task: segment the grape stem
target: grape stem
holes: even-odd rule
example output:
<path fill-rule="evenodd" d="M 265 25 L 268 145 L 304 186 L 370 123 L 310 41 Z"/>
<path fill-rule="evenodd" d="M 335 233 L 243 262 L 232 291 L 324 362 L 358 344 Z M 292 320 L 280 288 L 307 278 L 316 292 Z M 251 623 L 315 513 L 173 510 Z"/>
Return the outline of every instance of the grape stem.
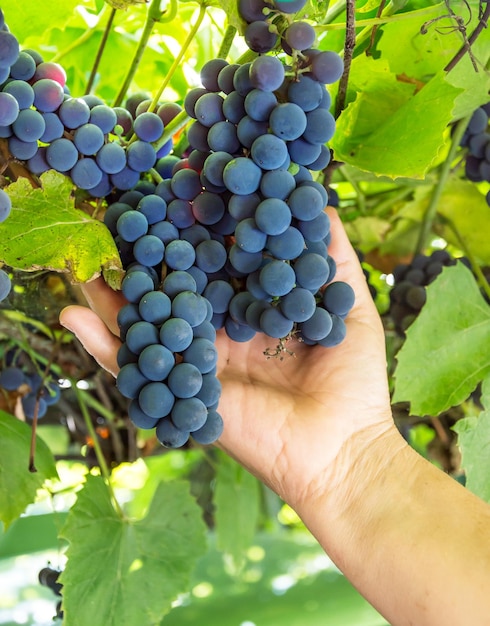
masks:
<path fill-rule="evenodd" d="M 87 406 L 85 402 L 85 396 L 80 393 L 75 380 L 72 380 L 72 388 L 74 389 L 80 408 L 83 417 L 88 431 L 91 438 L 98 463 L 103 477 L 107 485 L 115 509 L 121 518 L 125 517 L 121 507 L 115 495 L 110 479 L 110 473 L 106 461 L 99 443 L 98 437 L 89 414 Z"/>
<path fill-rule="evenodd" d="M 112 26 L 116 14 L 116 10 L 114 7 L 111 11 L 108 21 L 104 30 L 103 36 L 98 49 L 91 72 L 90 76 L 86 85 L 85 94 L 89 94 L 91 92 L 100 63 Z"/>
<path fill-rule="evenodd" d="M 347 0 L 346 7 L 346 30 L 344 46 L 344 68 L 343 73 L 340 79 L 339 84 L 336 101 L 335 112 L 335 118 L 338 118 L 345 106 L 350 69 L 356 43 L 355 22 L 355 0 Z"/>
<path fill-rule="evenodd" d="M 119 91 L 113 104 L 114 107 L 120 106 L 131 84 L 139 66 L 153 29 L 157 23 L 162 21 L 165 11 L 160 10 L 160 0 L 152 0 L 148 10 L 144 28 L 139 43 L 124 81 Z M 173 0 L 170 10 L 172 13 L 176 0 Z"/>
<path fill-rule="evenodd" d="M 472 113 L 464 118 L 460 119 L 456 125 L 453 132 L 451 145 L 446 159 L 442 165 L 440 170 L 439 177 L 432 193 L 429 204 L 423 218 L 415 251 L 415 254 L 421 253 L 425 249 L 432 225 L 437 212 L 438 204 L 453 162 L 460 144 L 461 139 L 470 120 Z"/>
<path fill-rule="evenodd" d="M 217 58 L 221 58 L 225 59 L 228 55 L 235 36 L 237 32 L 236 27 L 230 24 L 227 28 L 224 35 L 219 49 L 217 54 Z"/>
<path fill-rule="evenodd" d="M 193 40 L 206 14 L 206 7 L 203 3 L 200 7 L 198 16 L 195 23 L 191 29 L 178 54 L 174 60 L 168 72 L 153 99 L 148 111 L 153 111 L 157 108 L 161 95 L 169 83 L 173 75 L 180 64 L 186 52 Z"/>

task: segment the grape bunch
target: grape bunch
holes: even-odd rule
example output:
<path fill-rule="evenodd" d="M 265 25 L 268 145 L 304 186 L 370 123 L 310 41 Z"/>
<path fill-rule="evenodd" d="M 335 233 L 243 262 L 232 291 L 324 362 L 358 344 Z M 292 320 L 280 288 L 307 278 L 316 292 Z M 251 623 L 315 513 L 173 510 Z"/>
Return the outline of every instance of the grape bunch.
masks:
<path fill-rule="evenodd" d="M 0 388 L 7 392 L 14 392 L 21 396 L 22 408 L 25 416 L 30 419 L 33 419 L 36 413 L 38 419 L 44 417 L 49 406 L 56 404 L 60 400 L 61 390 L 57 380 L 50 375 L 43 372 L 36 371 L 34 367 L 21 367 L 14 365 L 9 365 L 0 371 Z"/>
<path fill-rule="evenodd" d="M 183 446 L 191 438 L 205 445 L 218 439 L 224 426 L 218 410 L 221 386 L 216 374 L 216 332 L 221 329 L 235 342 L 248 341 L 261 332 L 278 341 L 264 354 L 281 358 L 291 337 L 308 345 L 335 346 L 346 337 L 345 318 L 354 303 L 354 292 L 348 283 L 334 280 L 337 266 L 327 250 L 331 239 L 329 218 L 324 209 L 328 202 L 328 192 L 311 174 L 325 168 L 331 159 L 328 143 L 334 133 L 335 121 L 329 110 L 331 100 L 325 84 L 338 81 L 344 68 L 337 53 L 314 50 L 315 32 L 307 22 L 293 22 L 287 14 L 300 9 L 305 2 L 276 2 L 272 5 L 248 1 L 239 3 L 243 18 L 250 22 L 244 37 L 251 50 L 259 54 L 254 61 L 238 65 L 216 57 L 200 69 L 201 86 L 189 90 L 183 103 L 186 114 L 194 120 L 187 128 L 188 149 L 179 158 L 168 141 L 160 153 L 155 149 L 166 123 L 182 109 L 165 103 L 156 113 L 148 113 L 149 99 L 135 95 L 119 110 L 113 110 L 89 95 L 77 100 L 66 93 L 52 111 L 43 111 L 45 92 L 29 105 L 29 110 L 43 118 L 49 113 L 62 122 L 63 135 L 46 140 L 44 133 L 31 141 L 38 149 L 24 161 L 35 175 L 47 167 L 66 172 L 75 184 L 95 197 L 108 197 L 104 221 L 115 240 L 125 272 L 121 290 L 128 303 L 117 314 L 122 344 L 118 354 L 117 387 L 129 401 L 128 414 L 136 427 L 154 429 L 161 444 L 171 448 Z M 10 58 L 9 75 L 0 95 L 18 80 L 35 92 L 39 81 L 50 81 L 48 93 L 64 89 L 55 79 L 35 76 L 44 61 L 40 60 L 31 78 L 17 79 Z M 15 134 L 19 112 L 3 128 L 9 142 L 26 141 Z M 265 28 L 276 37 L 270 48 L 261 42 Z M 86 184 L 91 171 L 101 170 L 101 181 Z M 261 17 L 250 21 L 245 12 L 260 10 Z M 102 127 L 97 124 L 99 110 L 103 120 L 112 119 Z M 277 55 L 265 54 L 281 42 Z M 162 182 L 146 173 L 154 169 Z M 77 168 L 86 172 L 79 179 Z"/>
<path fill-rule="evenodd" d="M 38 578 L 41 585 L 51 589 L 56 596 L 60 597 L 63 586 L 58 580 L 61 573 L 61 571 L 48 566 L 41 569 L 38 575 Z M 55 618 L 61 619 L 63 618 L 62 601 L 58 600 L 56 607 L 56 614 Z"/>
<path fill-rule="evenodd" d="M 394 284 L 390 292 L 390 305 L 389 314 L 394 323 L 395 330 L 403 337 L 406 330 L 416 317 L 426 301 L 426 288 L 442 271 L 443 267 L 455 265 L 458 260 L 452 257 L 445 249 L 433 251 L 430 255 L 417 254 L 409 264 L 399 264 L 393 269 Z M 461 262 L 468 264 L 466 259 L 462 257 Z"/>
<path fill-rule="evenodd" d="M 490 103 L 488 103 L 475 110 L 466 129 L 461 142 L 461 146 L 467 148 L 467 152 L 465 164 L 465 174 L 467 179 L 474 182 L 485 182 L 490 183 L 490 133 L 489 129 Z M 487 204 L 490 206 L 490 190 L 486 195 Z"/>

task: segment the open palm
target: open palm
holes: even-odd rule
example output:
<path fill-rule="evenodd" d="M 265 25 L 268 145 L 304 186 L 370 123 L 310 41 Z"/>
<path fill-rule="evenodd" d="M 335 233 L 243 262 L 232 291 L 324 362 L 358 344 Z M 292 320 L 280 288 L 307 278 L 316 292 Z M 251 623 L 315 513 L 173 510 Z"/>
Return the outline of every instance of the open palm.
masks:
<path fill-rule="evenodd" d="M 226 425 L 218 444 L 288 501 L 295 501 L 306 497 L 305 490 L 315 490 L 315 485 L 342 478 L 337 475 L 341 451 L 353 441 L 366 434 L 366 440 L 391 428 L 385 361 L 384 339 L 381 324 L 355 253 L 349 243 L 336 212 L 329 210 L 332 226 L 332 244 L 329 252 L 337 262 L 337 279 L 344 280 L 353 286 L 356 293 L 356 302 L 347 319 L 347 337 L 339 346 L 332 348 L 305 345 L 293 340 L 286 345 L 293 354 L 284 353 L 277 357 L 267 358 L 264 352 L 275 347 L 277 341 L 260 333 L 247 343 L 237 343 L 229 339 L 223 331 L 219 331 L 216 343 L 219 355 L 218 374 L 223 390 L 218 409 Z M 77 306 L 69 307 L 62 312 L 60 321 L 78 336 L 85 347 L 103 367 L 116 374 L 117 370 L 116 357 L 118 346 L 116 315 L 119 308 L 124 303 L 121 294 L 113 292 L 100 279 L 84 286 L 85 293 L 92 310 Z"/>

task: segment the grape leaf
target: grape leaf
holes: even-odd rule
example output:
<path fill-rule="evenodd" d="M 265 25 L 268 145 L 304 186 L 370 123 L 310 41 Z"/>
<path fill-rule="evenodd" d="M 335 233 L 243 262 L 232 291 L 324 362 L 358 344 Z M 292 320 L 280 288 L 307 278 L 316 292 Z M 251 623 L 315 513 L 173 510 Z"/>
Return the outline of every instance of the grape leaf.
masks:
<path fill-rule="evenodd" d="M 37 472 L 29 472 L 29 456 L 32 430 L 30 426 L 4 411 L 0 411 L 0 438 L 2 452 L 0 458 L 0 519 L 4 524 L 6 528 L 23 513 L 27 506 L 35 500 L 37 490 L 41 488 L 46 480 L 58 477 L 53 456 L 44 442 L 37 436 L 35 463 Z"/>
<path fill-rule="evenodd" d="M 215 522 L 216 524 L 217 547 L 230 557 L 232 569 L 237 572 L 243 564 L 246 551 L 252 543 L 257 526 L 259 511 L 259 500 L 260 494 L 258 481 L 242 467 L 224 454 L 220 454 L 220 460 L 216 477 L 216 488 L 214 496 L 214 501 L 216 508 Z"/>
<path fill-rule="evenodd" d="M 461 419 L 452 428 L 457 432 L 459 437 L 458 441 L 462 454 L 462 466 L 465 470 L 466 478 L 466 487 L 481 498 L 490 503 L 490 456 L 489 452 L 490 440 L 490 376 L 483 381 L 481 401 L 484 408 L 477 417 L 473 416 Z"/>
<path fill-rule="evenodd" d="M 464 401 L 475 388 L 478 382 L 490 373 L 490 306 L 486 303 L 470 270 L 459 262 L 456 266 L 446 267 L 433 283 L 427 287 L 427 300 L 419 315 L 407 331 L 405 341 L 397 356 L 398 363 L 395 373 L 395 383 L 394 402 L 408 401 L 411 405 L 411 414 L 422 415 L 437 415 L 443 411 Z"/>
<path fill-rule="evenodd" d="M 402 176 L 421 179 L 436 162 L 440 152 L 445 146 L 445 130 L 452 119 L 454 100 L 461 91 L 445 82 L 443 71 L 436 75 L 417 92 L 412 85 L 404 85 L 411 88 L 412 93 L 402 92 L 400 88 L 400 78 L 388 71 L 384 71 L 384 79 L 371 82 L 364 87 L 358 87 L 359 94 L 339 116 L 335 135 L 331 142 L 336 159 L 376 174 L 396 178 Z M 367 77 L 371 80 L 374 74 L 382 78 L 381 68 L 375 67 L 382 62 L 369 58 L 360 62 Z M 418 130 L 414 144 L 414 129 Z"/>
<path fill-rule="evenodd" d="M 48 269 L 60 272 L 67 272 L 75 282 L 83 283 L 96 277 L 104 270 L 123 271 L 117 249 L 111 234 L 103 223 L 90 217 L 81 210 L 74 208 L 74 202 L 71 196 L 72 184 L 68 178 L 54 171 L 48 171 L 40 177 L 42 188 L 33 188 L 25 178 L 20 178 L 5 189 L 11 198 L 12 208 L 9 218 L 0 225 L 0 260 L 13 268 L 30 271 L 38 269 Z"/>
<path fill-rule="evenodd" d="M 189 494 L 187 485 L 180 481 L 159 483 L 146 517 L 136 520 L 121 517 L 113 506 L 108 488 L 102 478 L 90 475 L 69 515 L 60 535 L 70 543 L 67 553 L 68 561 L 61 578 L 64 588 L 63 596 L 64 626 L 93 626 L 94 621 L 105 626 L 151 626 L 159 624 L 178 594 L 186 592 L 196 560 L 205 552 L 205 527 L 201 517 L 201 510 Z"/>
<path fill-rule="evenodd" d="M 490 249 L 488 238 L 490 231 L 490 212 L 484 196 L 473 182 L 461 180 L 453 176 L 447 182 L 439 200 L 437 209 L 438 213 L 449 220 L 472 253 L 481 264 L 490 264 Z M 443 228 L 442 237 L 458 246 L 460 243 L 451 227 Z"/>
<path fill-rule="evenodd" d="M 79 4 L 79 0 L 50 0 L 50 2 L 43 3 L 42 10 L 40 10 L 39 0 L 22 0 L 22 6 L 20 11 L 18 0 L 2 0 L 1 7 L 4 13 L 5 20 L 11 32 L 24 44 L 28 37 L 42 33 L 45 38 L 49 29 L 62 28 L 65 23 L 73 14 L 77 5 Z M 27 19 L 27 16 L 36 16 L 35 19 Z"/>

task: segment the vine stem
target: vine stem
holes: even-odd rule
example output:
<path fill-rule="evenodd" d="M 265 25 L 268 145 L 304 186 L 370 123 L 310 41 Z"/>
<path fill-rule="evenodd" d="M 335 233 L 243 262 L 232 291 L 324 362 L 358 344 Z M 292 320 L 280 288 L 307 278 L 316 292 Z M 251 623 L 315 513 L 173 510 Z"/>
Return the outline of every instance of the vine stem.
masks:
<path fill-rule="evenodd" d="M 356 24 L 357 27 L 365 27 L 357 36 L 357 44 L 361 43 L 366 39 L 370 38 L 371 34 L 371 27 L 373 26 L 413 19 L 413 15 L 410 13 L 403 13 L 392 16 L 395 9 L 391 3 L 390 3 L 383 12 L 382 17 L 370 18 L 363 20 L 358 20 Z M 344 30 L 346 25 L 342 22 L 335 23 L 323 24 L 315 28 L 318 30 L 323 31 Z M 424 9 L 417 10 L 417 16 L 425 15 L 425 14 L 429 15 L 439 9 L 440 5 L 434 5 Z"/>
<path fill-rule="evenodd" d="M 125 518 L 124 513 L 115 495 L 110 479 L 110 473 L 99 442 L 98 437 L 93 425 L 86 405 L 85 400 L 77 386 L 76 381 L 72 380 L 72 386 L 75 392 L 87 429 L 92 440 L 95 453 L 102 475 L 107 485 L 115 509 L 121 518 Z"/>
<path fill-rule="evenodd" d="M 471 114 L 457 122 L 452 137 L 452 142 L 447 156 L 441 168 L 438 180 L 435 186 L 422 222 L 416 247 L 415 254 L 422 252 L 426 246 L 427 240 L 436 214 L 439 201 L 447 179 L 450 172 L 452 163 L 454 159 L 462 137 L 467 126 L 471 118 Z"/>
<path fill-rule="evenodd" d="M 180 64 L 185 54 L 196 34 L 206 14 L 206 6 L 201 3 L 198 16 L 195 23 L 191 29 L 177 56 L 174 60 L 167 74 L 155 95 L 151 104 L 148 110 L 151 111 L 155 110 L 158 105 L 158 103 L 163 92 L 169 83 L 173 75 Z"/>
<path fill-rule="evenodd" d="M 227 28 L 224 35 L 219 49 L 217 54 L 217 58 L 221 58 L 225 59 L 228 55 L 235 36 L 237 32 L 236 27 L 230 24 Z"/>
<path fill-rule="evenodd" d="M 344 46 L 344 69 L 339 84 L 336 101 L 335 112 L 335 118 L 338 118 L 345 106 L 350 69 L 353 56 L 353 52 L 356 44 L 355 21 L 355 0 L 347 0 L 346 5 L 346 30 Z"/>
<path fill-rule="evenodd" d="M 449 73 L 457 64 L 467 52 L 471 50 L 471 47 L 484 28 L 486 28 L 488 20 L 490 17 L 490 2 L 487 1 L 485 10 L 478 24 L 468 39 L 461 48 L 446 66 L 444 70 Z"/>
<path fill-rule="evenodd" d="M 91 91 L 94 84 L 96 75 L 112 26 L 117 11 L 114 7 L 111 11 L 108 21 L 104 30 L 103 36 L 98 49 L 91 72 L 90 76 L 86 85 L 85 94 L 89 94 Z"/>
<path fill-rule="evenodd" d="M 162 14 L 160 10 L 160 0 L 152 0 L 150 5 L 142 34 L 131 64 L 129 68 L 126 76 L 113 104 L 114 107 L 120 106 L 129 88 L 140 63 L 155 24 L 161 20 Z"/>

